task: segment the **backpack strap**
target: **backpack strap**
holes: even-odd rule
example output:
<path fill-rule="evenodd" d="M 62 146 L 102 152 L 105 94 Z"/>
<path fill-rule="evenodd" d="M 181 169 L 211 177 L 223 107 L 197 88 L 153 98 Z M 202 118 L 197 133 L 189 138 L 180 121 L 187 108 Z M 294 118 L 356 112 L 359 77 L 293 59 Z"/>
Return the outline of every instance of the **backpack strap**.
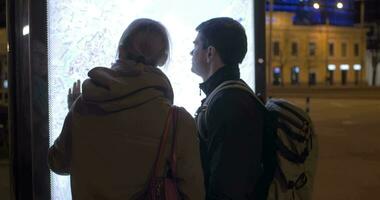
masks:
<path fill-rule="evenodd" d="M 261 105 L 265 106 L 263 102 L 259 99 L 247 84 L 240 80 L 228 80 L 230 81 L 225 81 L 215 88 L 206 99 L 204 103 L 203 104 L 204 106 L 208 106 L 208 105 L 216 95 L 217 94 L 221 91 L 227 89 L 235 88 L 243 90 L 247 92 L 257 99 L 260 103 Z"/>
<path fill-rule="evenodd" d="M 248 85 L 244 82 L 240 80 L 228 80 L 230 81 L 225 81 L 223 82 L 212 91 L 207 97 L 200 108 L 199 107 L 200 110 L 198 111 L 202 112 L 202 110 L 205 114 L 205 123 L 207 126 L 208 106 L 217 94 L 223 90 L 230 89 L 234 89 L 234 88 L 242 90 L 247 92 L 248 93 L 255 99 L 265 108 L 265 106 L 263 102 L 258 98 Z"/>

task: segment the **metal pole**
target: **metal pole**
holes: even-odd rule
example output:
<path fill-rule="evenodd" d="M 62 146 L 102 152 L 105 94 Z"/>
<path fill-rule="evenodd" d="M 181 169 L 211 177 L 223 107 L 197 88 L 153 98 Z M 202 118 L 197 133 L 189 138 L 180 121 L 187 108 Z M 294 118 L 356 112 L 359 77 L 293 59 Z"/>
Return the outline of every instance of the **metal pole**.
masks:
<path fill-rule="evenodd" d="M 308 114 L 310 111 L 310 97 L 306 97 L 306 108 L 305 110 Z"/>
<path fill-rule="evenodd" d="M 366 49 L 365 32 L 364 24 L 365 16 L 365 5 L 364 0 L 360 0 L 360 18 L 361 36 L 361 50 L 362 48 L 361 55 L 361 69 L 359 73 L 360 73 L 359 83 L 361 83 L 363 79 L 362 75 L 366 74 L 361 72 L 365 69 L 365 53 Z"/>
<path fill-rule="evenodd" d="M 378 57 L 378 50 L 376 49 L 371 52 L 373 52 L 372 55 L 372 66 L 373 70 L 372 81 L 372 86 L 376 86 L 377 71 Z"/>
<path fill-rule="evenodd" d="M 324 8 L 323 13 L 324 19 L 326 24 L 325 28 L 326 34 L 326 53 L 325 66 L 324 66 L 326 69 L 327 73 L 329 73 L 327 68 L 329 63 L 329 47 L 330 49 L 329 44 L 329 24 L 330 24 L 328 15 L 327 10 L 327 8 Z M 330 79 L 333 79 L 334 77 L 330 77 Z M 335 74 L 331 75 L 333 76 Z M 331 83 L 330 85 L 332 85 Z"/>
<path fill-rule="evenodd" d="M 268 62 L 267 71 L 267 78 L 269 86 L 271 83 L 272 85 L 272 75 L 271 77 L 272 69 L 272 35 L 273 23 L 272 25 L 273 17 L 273 0 L 269 0 L 269 33 L 268 44 L 269 42 L 268 49 L 268 59 L 267 64 Z"/>
<path fill-rule="evenodd" d="M 254 11 L 254 26 L 254 30 L 255 52 L 255 90 L 256 94 L 260 96 L 260 97 L 265 103 L 266 97 L 266 92 L 267 94 L 266 87 L 266 65 L 265 61 L 266 55 L 266 47 L 265 38 L 266 34 L 265 15 L 265 1 L 253 1 Z"/>

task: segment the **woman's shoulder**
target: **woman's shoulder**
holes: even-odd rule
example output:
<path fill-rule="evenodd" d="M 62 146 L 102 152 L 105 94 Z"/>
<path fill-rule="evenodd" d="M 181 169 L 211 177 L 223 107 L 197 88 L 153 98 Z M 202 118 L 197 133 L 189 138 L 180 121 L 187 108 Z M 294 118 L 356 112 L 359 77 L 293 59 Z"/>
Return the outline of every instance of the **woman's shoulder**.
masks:
<path fill-rule="evenodd" d="M 177 108 L 178 114 L 178 119 L 181 120 L 186 121 L 195 122 L 193 117 L 192 116 L 184 107 L 175 106 L 174 106 L 176 110 Z"/>
<path fill-rule="evenodd" d="M 178 126 L 179 131 L 188 132 L 195 132 L 196 130 L 196 124 L 194 119 L 190 113 L 184 108 L 183 107 L 179 107 L 175 106 L 178 112 L 178 116 L 177 120 Z"/>

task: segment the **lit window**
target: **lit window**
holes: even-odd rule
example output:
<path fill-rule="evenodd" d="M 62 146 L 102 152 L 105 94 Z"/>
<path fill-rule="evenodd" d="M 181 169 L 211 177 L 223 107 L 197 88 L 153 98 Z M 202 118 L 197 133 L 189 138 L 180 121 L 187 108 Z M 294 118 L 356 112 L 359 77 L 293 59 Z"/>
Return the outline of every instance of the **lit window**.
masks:
<path fill-rule="evenodd" d="M 298 67 L 294 67 L 293 70 L 295 73 L 299 73 L 300 72 L 300 68 Z"/>
<path fill-rule="evenodd" d="M 8 88 L 8 80 L 4 80 L 3 83 L 3 88 L 6 89 Z"/>
<path fill-rule="evenodd" d="M 281 69 L 279 67 L 275 67 L 274 70 L 275 75 L 276 74 L 280 74 L 281 73 Z"/>
<path fill-rule="evenodd" d="M 336 65 L 334 64 L 329 64 L 328 66 L 328 70 L 331 71 L 337 70 L 336 69 Z"/>
<path fill-rule="evenodd" d="M 361 69 L 361 65 L 359 64 L 355 64 L 354 63 L 353 68 L 355 71 L 360 71 Z"/>
<path fill-rule="evenodd" d="M 346 71 L 349 70 L 349 65 L 347 64 L 342 64 L 341 66 L 340 64 L 340 68 L 342 71 Z"/>

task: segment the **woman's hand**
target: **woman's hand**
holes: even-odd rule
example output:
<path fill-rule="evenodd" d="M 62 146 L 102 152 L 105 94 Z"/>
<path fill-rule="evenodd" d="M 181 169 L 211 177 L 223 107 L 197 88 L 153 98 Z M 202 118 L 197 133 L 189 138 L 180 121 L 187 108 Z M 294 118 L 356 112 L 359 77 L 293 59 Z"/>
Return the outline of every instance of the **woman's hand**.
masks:
<path fill-rule="evenodd" d="M 68 105 L 68 109 L 70 109 L 75 100 L 81 95 L 81 84 L 80 80 L 76 80 L 78 81 L 74 82 L 72 89 L 70 88 L 68 92 L 67 101 Z"/>

